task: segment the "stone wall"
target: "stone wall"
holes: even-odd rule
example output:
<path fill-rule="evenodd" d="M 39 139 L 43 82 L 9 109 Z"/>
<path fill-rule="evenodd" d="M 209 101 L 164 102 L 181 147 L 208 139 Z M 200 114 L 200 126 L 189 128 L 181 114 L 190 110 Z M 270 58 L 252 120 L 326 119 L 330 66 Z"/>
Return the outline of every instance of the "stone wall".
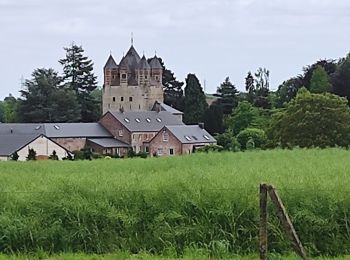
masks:
<path fill-rule="evenodd" d="M 180 141 L 169 131 L 165 128 L 162 129 L 164 130 L 159 131 L 157 135 L 149 142 L 149 152 L 152 157 L 155 154 L 162 156 L 178 155 L 182 154 L 182 145 Z M 164 139 L 164 134 L 169 136 L 168 137 L 167 139 Z M 173 154 L 171 154 L 171 153 L 171 148 L 173 152 Z"/>

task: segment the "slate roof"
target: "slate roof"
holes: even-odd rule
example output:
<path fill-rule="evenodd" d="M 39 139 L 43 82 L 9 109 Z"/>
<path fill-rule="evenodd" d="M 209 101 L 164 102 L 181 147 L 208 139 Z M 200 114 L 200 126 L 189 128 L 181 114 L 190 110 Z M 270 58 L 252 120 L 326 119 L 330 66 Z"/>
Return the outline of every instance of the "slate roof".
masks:
<path fill-rule="evenodd" d="M 154 111 L 134 112 L 131 111 L 127 112 L 109 112 L 119 121 L 131 132 L 156 132 L 162 129 L 166 125 L 183 125 L 183 122 L 178 119 L 179 118 L 166 111 L 162 111 L 158 112 Z"/>
<path fill-rule="evenodd" d="M 45 125 L 44 123 L 45 129 L 45 135 L 50 138 L 54 138 L 75 137 L 111 137 L 111 135 L 103 126 L 98 123 L 46 123 Z"/>
<path fill-rule="evenodd" d="M 98 145 L 104 148 L 127 148 L 131 146 L 121 141 L 117 140 L 113 138 L 90 138 L 87 140 Z"/>
<path fill-rule="evenodd" d="M 111 135 L 103 126 L 98 123 L 36 123 L 28 123 L 18 124 L 10 123 L 6 124 L 1 122 L 0 127 L 0 139 L 4 139 L 4 135 L 11 135 L 15 136 L 22 135 L 44 135 L 49 138 L 80 137 L 111 137 Z"/>
<path fill-rule="evenodd" d="M 9 156 L 20 149 L 21 148 L 28 144 L 41 135 L 42 134 L 1 134 L 0 137 L 0 155 L 3 156 Z"/>
<path fill-rule="evenodd" d="M 144 55 L 143 56 L 140 61 L 138 65 L 138 69 L 150 69 L 150 65 L 148 64 L 147 60 Z"/>
<path fill-rule="evenodd" d="M 139 55 L 133 46 L 132 45 L 125 56 L 124 56 L 120 62 L 120 66 L 125 65 L 132 71 L 136 70 L 141 59 Z"/>
<path fill-rule="evenodd" d="M 170 106 L 165 104 L 166 103 L 157 103 L 160 105 L 161 111 L 167 111 L 171 113 L 176 115 L 181 114 L 182 114 L 184 113 Z M 155 108 L 157 104 L 156 102 L 152 110 L 155 110 Z"/>
<path fill-rule="evenodd" d="M 150 64 L 149 62 L 151 68 L 154 69 L 163 69 L 159 61 L 157 56 L 155 56 L 151 59 Z"/>
<path fill-rule="evenodd" d="M 118 66 L 115 61 L 113 57 L 111 56 L 113 55 L 110 55 L 104 67 L 104 69 L 109 69 L 118 68 Z"/>
<path fill-rule="evenodd" d="M 215 143 L 216 141 L 206 130 L 201 128 L 197 125 L 180 125 L 168 126 L 169 125 L 165 126 L 180 142 L 184 144 L 203 143 Z"/>

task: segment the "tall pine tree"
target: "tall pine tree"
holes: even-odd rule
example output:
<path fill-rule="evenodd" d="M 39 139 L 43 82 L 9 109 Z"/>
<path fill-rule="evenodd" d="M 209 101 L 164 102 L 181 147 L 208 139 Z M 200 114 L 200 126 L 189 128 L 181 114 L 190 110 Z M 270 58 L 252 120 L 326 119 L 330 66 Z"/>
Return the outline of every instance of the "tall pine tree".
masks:
<path fill-rule="evenodd" d="M 88 57 L 84 56 L 84 51 L 82 47 L 77 45 L 73 43 L 70 47 L 64 48 L 66 52 L 66 57 L 58 61 L 63 67 L 63 79 L 65 83 L 65 87 L 71 89 L 76 93 L 81 109 L 81 122 L 87 122 L 96 121 L 100 115 L 95 111 L 99 111 L 101 103 L 91 94 L 97 87 L 96 77 L 93 72 L 93 62 Z"/>
<path fill-rule="evenodd" d="M 184 122 L 187 124 L 196 124 L 204 121 L 204 115 L 208 107 L 208 105 L 206 101 L 206 97 L 204 92 L 197 77 L 193 74 L 188 74 L 186 81 L 185 93 L 184 104 L 185 104 L 184 111 Z"/>
<path fill-rule="evenodd" d="M 217 104 L 218 105 L 222 108 L 223 115 L 227 115 L 231 114 L 233 108 L 237 106 L 238 104 L 238 93 L 239 93 L 235 86 L 230 81 L 229 77 L 226 77 L 225 81 L 218 87 L 216 96 L 218 97 Z"/>

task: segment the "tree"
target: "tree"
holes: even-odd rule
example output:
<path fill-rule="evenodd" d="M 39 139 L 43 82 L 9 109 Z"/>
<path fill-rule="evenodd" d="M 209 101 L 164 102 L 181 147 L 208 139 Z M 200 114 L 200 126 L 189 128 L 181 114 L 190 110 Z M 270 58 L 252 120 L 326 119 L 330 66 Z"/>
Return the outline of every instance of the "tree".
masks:
<path fill-rule="evenodd" d="M 217 144 L 223 147 L 225 149 L 223 150 L 234 151 L 240 151 L 241 146 L 240 145 L 235 137 L 232 132 L 233 131 L 225 131 L 224 133 L 216 135 L 215 137 L 217 141 Z"/>
<path fill-rule="evenodd" d="M 238 93 L 239 93 L 235 86 L 231 83 L 229 77 L 226 77 L 225 81 L 217 88 L 217 93 L 214 95 L 218 97 L 217 101 L 217 105 L 221 107 L 224 115 L 232 114 L 231 113 L 233 108 L 237 106 L 238 102 Z"/>
<path fill-rule="evenodd" d="M 182 82 L 177 80 L 174 74 L 170 69 L 166 68 L 166 67 L 163 61 L 160 57 L 157 57 L 163 69 L 162 83 L 164 87 L 164 103 L 178 110 L 183 111 L 184 109 L 184 102 L 183 91 L 182 86 L 185 84 Z M 151 58 L 147 60 L 150 62 L 152 58 Z"/>
<path fill-rule="evenodd" d="M 209 106 L 209 107 L 205 113 L 204 118 L 204 122 L 205 128 L 209 133 L 213 135 L 218 133 L 222 133 L 224 129 L 223 122 L 223 113 L 222 108 L 215 103 L 214 103 Z"/>
<path fill-rule="evenodd" d="M 294 99 L 297 94 L 298 90 L 303 87 L 303 78 L 300 74 L 299 76 L 295 77 L 283 82 L 278 88 L 277 93 L 277 101 L 276 106 L 279 107 L 283 107 L 293 99 Z"/>
<path fill-rule="evenodd" d="M 350 143 L 350 111 L 347 105 L 347 101 L 343 98 L 329 93 L 321 94 L 312 94 L 304 88 L 298 92 L 297 97 L 289 103 L 285 111 L 276 115 L 268 134 L 269 137 L 275 146 L 280 145 L 283 147 L 292 147 L 296 146 L 305 147 L 329 147 L 340 146 L 347 147 Z"/>
<path fill-rule="evenodd" d="M 185 94 L 184 105 L 185 103 L 184 112 L 184 122 L 187 124 L 196 124 L 203 121 L 205 112 L 208 106 L 205 95 L 198 79 L 194 74 L 188 74 L 186 81 Z"/>
<path fill-rule="evenodd" d="M 10 94 L 9 95 L 9 96 L 5 98 L 3 102 L 1 102 L 1 106 L 0 110 L 2 110 L 2 121 L 0 118 L 0 122 L 13 123 L 17 122 L 19 121 L 18 110 L 18 100 Z"/>
<path fill-rule="evenodd" d="M 329 92 L 331 88 L 331 85 L 329 77 L 326 71 L 322 66 L 318 65 L 314 71 L 313 72 L 310 82 L 310 92 L 315 93 L 320 93 Z"/>
<path fill-rule="evenodd" d="M 30 148 L 28 154 L 27 159 L 26 157 L 27 161 L 33 160 L 36 160 L 36 151 L 34 149 Z"/>
<path fill-rule="evenodd" d="M 336 71 L 337 65 L 335 61 L 336 60 L 331 60 L 323 59 L 325 60 L 320 60 L 313 64 L 305 67 L 303 69 L 304 74 L 302 78 L 302 82 L 301 86 L 305 86 L 308 89 L 310 89 L 310 87 L 312 76 L 314 72 L 318 67 L 322 67 L 326 72 L 329 76 L 333 74 Z"/>
<path fill-rule="evenodd" d="M 52 160 L 59 160 L 59 159 L 55 150 L 54 149 L 52 153 L 49 157 L 49 159 Z"/>
<path fill-rule="evenodd" d="M 350 104 L 350 53 L 349 53 L 346 58 L 342 59 L 338 62 L 337 68 L 331 78 L 332 78 L 332 82 L 333 88 L 332 92 L 340 96 L 345 97 L 348 99 L 348 103 Z"/>
<path fill-rule="evenodd" d="M 66 57 L 58 61 L 63 67 L 63 80 L 65 83 L 65 88 L 71 89 L 76 93 L 81 109 L 81 121 L 85 122 L 96 121 L 100 115 L 99 114 L 97 118 L 95 111 L 99 111 L 100 107 L 99 101 L 95 99 L 91 93 L 97 88 L 97 84 L 96 77 L 93 72 L 93 62 L 88 57 L 84 56 L 84 51 L 82 46 L 78 46 L 74 43 L 69 47 L 63 49 L 66 51 Z"/>
<path fill-rule="evenodd" d="M 237 135 L 239 132 L 248 127 L 255 127 L 256 125 L 257 118 L 259 117 L 259 112 L 257 108 L 252 106 L 249 102 L 245 101 L 243 101 L 238 104 L 237 108 L 233 110 L 232 114 L 227 120 L 226 119 L 228 128 L 231 129 L 234 135 Z"/>
<path fill-rule="evenodd" d="M 237 135 L 237 140 L 240 144 L 242 149 L 244 150 L 248 148 L 247 145 L 249 142 L 254 144 L 254 148 L 263 148 L 267 141 L 267 137 L 264 130 L 255 128 L 247 128 L 243 130 Z"/>
<path fill-rule="evenodd" d="M 245 79 L 245 88 L 248 94 L 247 96 L 247 100 L 251 103 L 253 104 L 254 102 L 255 93 L 255 89 L 254 78 L 251 72 L 249 70 L 247 77 Z"/>
<path fill-rule="evenodd" d="M 261 68 L 261 66 L 255 74 L 255 96 L 254 105 L 265 109 L 270 108 L 270 104 L 268 99 L 269 91 L 269 79 L 270 71 L 265 68 Z"/>
<path fill-rule="evenodd" d="M 59 74 L 52 69 L 43 69 L 36 69 L 32 74 L 32 79 L 25 82 L 25 89 L 20 91 L 22 98 L 19 102 L 19 113 L 21 116 L 22 122 L 71 122 L 78 121 L 80 117 L 80 109 L 74 92 L 68 89 L 62 89 L 61 86 L 62 79 L 57 75 Z"/>

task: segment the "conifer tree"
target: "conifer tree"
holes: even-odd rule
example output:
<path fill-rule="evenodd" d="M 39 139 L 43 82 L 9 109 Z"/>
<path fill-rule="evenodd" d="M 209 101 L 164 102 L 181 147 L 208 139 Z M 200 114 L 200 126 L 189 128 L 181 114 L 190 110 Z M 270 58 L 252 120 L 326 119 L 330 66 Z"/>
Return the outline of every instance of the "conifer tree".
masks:
<path fill-rule="evenodd" d="M 225 81 L 218 87 L 216 96 L 218 97 L 217 103 L 222 109 L 223 114 L 228 115 L 232 113 L 232 109 L 238 105 L 238 91 L 235 86 L 231 82 L 229 78 L 230 77 L 226 77 Z"/>
<path fill-rule="evenodd" d="M 63 79 L 65 83 L 65 87 L 71 89 L 76 93 L 79 103 L 81 107 L 81 121 L 86 122 L 94 121 L 98 119 L 99 115 L 96 115 L 95 111 L 99 111 L 100 103 L 94 97 L 91 93 L 97 88 L 97 78 L 93 72 L 93 62 L 88 57 L 84 56 L 84 51 L 82 47 L 77 45 L 73 43 L 70 47 L 64 48 L 66 52 L 66 57 L 58 62 L 63 66 Z"/>
<path fill-rule="evenodd" d="M 327 92 L 330 90 L 331 86 L 330 80 L 328 75 L 326 71 L 322 66 L 318 65 L 316 69 L 313 71 L 312 76 L 310 82 L 310 92 L 315 93 L 322 93 Z"/>
<path fill-rule="evenodd" d="M 204 93 L 199 81 L 195 74 L 188 74 L 186 81 L 185 93 L 184 104 L 185 104 L 184 111 L 184 122 L 187 124 L 196 124 L 200 122 L 203 122 L 204 118 L 205 111 L 207 110 L 208 106 L 206 99 L 205 93 Z"/>

